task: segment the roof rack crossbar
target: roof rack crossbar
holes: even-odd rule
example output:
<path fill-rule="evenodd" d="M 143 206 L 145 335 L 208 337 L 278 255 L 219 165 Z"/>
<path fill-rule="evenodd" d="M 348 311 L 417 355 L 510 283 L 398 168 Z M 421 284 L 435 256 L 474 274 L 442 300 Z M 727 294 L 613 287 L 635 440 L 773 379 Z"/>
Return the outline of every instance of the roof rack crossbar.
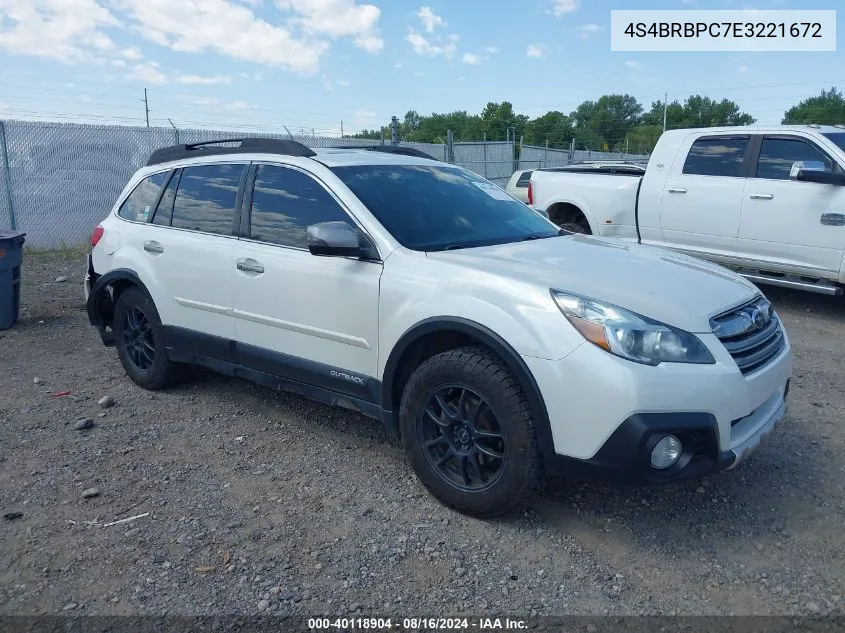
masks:
<path fill-rule="evenodd" d="M 268 153 L 310 158 L 317 155 L 312 149 L 301 143 L 292 140 L 256 137 L 223 139 L 187 144 L 182 144 L 161 148 L 152 153 L 147 163 L 148 166 L 199 156 L 237 154 L 242 153 Z M 235 147 L 222 147 L 223 143 L 240 143 Z"/>

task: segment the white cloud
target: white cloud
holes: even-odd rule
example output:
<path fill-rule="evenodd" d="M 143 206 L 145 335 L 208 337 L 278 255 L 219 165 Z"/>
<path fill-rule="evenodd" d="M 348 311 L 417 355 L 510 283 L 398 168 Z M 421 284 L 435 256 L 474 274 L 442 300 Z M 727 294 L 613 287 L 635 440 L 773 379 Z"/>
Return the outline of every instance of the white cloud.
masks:
<path fill-rule="evenodd" d="M 544 54 L 545 46 L 541 44 L 532 44 L 527 47 L 526 56 L 530 58 L 541 58 Z"/>
<path fill-rule="evenodd" d="M 393 66 L 394 68 L 399 69 L 403 68 L 403 64 L 400 62 L 396 62 Z"/>
<path fill-rule="evenodd" d="M 125 76 L 129 79 L 146 83 L 159 85 L 167 83 L 167 78 L 165 74 L 159 70 L 159 64 L 155 62 L 142 62 L 132 66 L 130 72 Z"/>
<path fill-rule="evenodd" d="M 351 84 L 346 80 L 338 80 L 335 84 L 341 87 L 347 87 Z"/>
<path fill-rule="evenodd" d="M 188 95 L 179 95 L 179 98 L 187 103 L 204 108 L 221 108 L 238 110 L 249 109 L 256 109 L 255 105 L 242 100 L 238 100 L 230 102 L 225 102 L 215 96 L 207 96 L 195 97 Z"/>
<path fill-rule="evenodd" d="M 471 65 L 480 65 L 485 58 L 479 55 L 471 53 L 465 53 L 463 56 L 462 61 L 464 64 Z"/>
<path fill-rule="evenodd" d="M 405 39 L 411 44 L 413 51 L 417 54 L 431 57 L 442 56 L 448 59 L 454 57 L 457 47 L 458 35 L 451 35 L 446 41 L 436 40 L 438 43 L 428 39 L 421 34 L 412 29 Z"/>
<path fill-rule="evenodd" d="M 200 85 L 229 84 L 231 83 L 231 77 L 223 75 L 209 76 L 203 76 L 190 74 L 188 75 L 180 75 L 178 78 L 178 83 L 189 85 Z"/>
<path fill-rule="evenodd" d="M 588 40 L 591 36 L 603 31 L 603 27 L 597 24 L 587 24 L 576 27 L 576 29 L 580 34 L 582 40 Z"/>
<path fill-rule="evenodd" d="M 422 6 L 417 14 L 417 15 L 422 22 L 426 31 L 432 33 L 439 27 L 444 27 L 448 25 L 441 16 L 434 14 L 430 7 L 426 6 Z"/>
<path fill-rule="evenodd" d="M 0 50 L 15 54 L 23 54 L 56 59 L 64 63 L 77 63 L 94 59 L 103 54 L 115 51 L 117 47 L 109 36 L 102 29 L 119 27 L 120 23 L 110 11 L 93 0 L 38 0 L 0 0 Z"/>
<path fill-rule="evenodd" d="M 642 70 L 644 66 L 640 63 L 636 61 L 632 60 L 627 60 L 624 65 L 628 68 L 635 70 Z"/>
<path fill-rule="evenodd" d="M 738 72 L 743 74 L 749 72 L 750 68 L 746 65 L 741 65 L 737 68 L 737 72 Z"/>
<path fill-rule="evenodd" d="M 423 28 L 429 35 L 424 35 L 413 28 L 409 28 L 409 33 L 404 39 L 410 43 L 413 50 L 416 54 L 431 57 L 442 56 L 447 59 L 453 58 L 456 52 L 458 42 L 460 38 L 456 33 L 445 36 L 433 33 L 436 29 L 448 25 L 441 17 L 434 14 L 429 7 L 423 5 L 417 15 L 422 24 Z"/>
<path fill-rule="evenodd" d="M 138 49 L 133 47 L 134 48 L 128 48 L 120 51 L 119 55 L 123 58 L 129 61 L 139 61 L 143 59 L 143 55 Z"/>
<path fill-rule="evenodd" d="M 552 13 L 556 16 L 560 17 L 568 13 L 576 11 L 579 7 L 579 0 L 553 0 Z"/>
<path fill-rule="evenodd" d="M 484 48 L 485 52 L 492 55 L 498 53 L 499 49 L 497 47 L 493 46 L 489 46 Z"/>
<path fill-rule="evenodd" d="M 359 4 L 354 0 L 276 0 L 276 5 L 280 8 L 294 11 L 297 15 L 291 22 L 302 28 L 303 32 L 309 35 L 324 35 L 333 39 L 344 38 L 351 38 L 356 46 L 368 52 L 375 53 L 381 51 L 384 45 L 378 27 L 381 11 L 377 6 L 370 4 Z"/>

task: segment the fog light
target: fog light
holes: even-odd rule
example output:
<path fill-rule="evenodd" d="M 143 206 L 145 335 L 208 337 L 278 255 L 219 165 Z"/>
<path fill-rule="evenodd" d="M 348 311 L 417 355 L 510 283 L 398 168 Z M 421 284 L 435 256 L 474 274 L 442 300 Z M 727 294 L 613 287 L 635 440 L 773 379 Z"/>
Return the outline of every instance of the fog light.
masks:
<path fill-rule="evenodd" d="M 651 464 L 653 468 L 660 470 L 664 470 L 670 467 L 676 463 L 680 457 L 682 452 L 682 443 L 675 435 L 668 435 L 661 439 L 655 446 L 651 454 Z"/>

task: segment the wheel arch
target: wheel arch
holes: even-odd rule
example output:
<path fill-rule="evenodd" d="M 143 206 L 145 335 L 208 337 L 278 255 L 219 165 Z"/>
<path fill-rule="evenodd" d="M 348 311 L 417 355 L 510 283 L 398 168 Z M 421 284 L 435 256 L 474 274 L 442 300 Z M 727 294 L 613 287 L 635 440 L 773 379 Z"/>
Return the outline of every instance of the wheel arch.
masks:
<path fill-rule="evenodd" d="M 547 410 L 541 391 L 529 368 L 515 349 L 498 334 L 482 324 L 461 317 L 432 317 L 419 322 L 404 333 L 393 348 L 386 362 L 382 382 L 382 405 L 386 423 L 398 434 L 398 411 L 402 390 L 416 367 L 424 360 L 443 351 L 472 343 L 480 344 L 488 348 L 500 357 L 521 384 L 532 411 L 539 444 L 544 460 L 554 455 L 554 447 Z M 426 349 L 428 343 L 433 343 L 433 348 Z"/>
<path fill-rule="evenodd" d="M 149 291 L 135 270 L 127 268 L 119 268 L 111 271 L 99 277 L 91 288 L 86 306 L 89 322 L 98 329 L 104 344 L 110 346 L 114 344 L 113 334 L 105 329 L 110 326 L 117 299 L 123 291 L 130 287 L 138 287 L 149 295 Z"/>
<path fill-rule="evenodd" d="M 548 206 L 546 210 L 551 221 L 559 225 L 568 221 L 574 215 L 580 214 L 586 221 L 589 226 L 592 233 L 595 234 L 595 223 L 591 220 L 591 215 L 586 209 L 584 205 L 574 201 L 564 200 L 559 200 Z"/>

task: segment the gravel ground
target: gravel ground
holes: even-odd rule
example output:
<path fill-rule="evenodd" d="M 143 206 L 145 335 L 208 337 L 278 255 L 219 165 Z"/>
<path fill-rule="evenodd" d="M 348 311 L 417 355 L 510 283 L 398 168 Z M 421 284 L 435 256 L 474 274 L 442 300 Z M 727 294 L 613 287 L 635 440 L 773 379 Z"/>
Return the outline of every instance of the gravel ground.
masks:
<path fill-rule="evenodd" d="M 532 614 L 843 614 L 845 566 L 842 532 L 845 518 L 845 396 L 842 361 L 845 304 L 828 298 L 767 288 L 792 337 L 796 363 L 789 416 L 749 461 L 736 470 L 703 481 L 655 489 L 633 489 L 550 480 L 523 515 L 487 522 L 464 517 L 438 505 L 412 476 L 400 448 L 376 423 L 355 414 L 205 372 L 170 392 L 148 393 L 134 386 L 123 372 L 114 350 L 104 348 L 85 317 L 80 279 L 83 266 L 80 254 L 28 254 L 25 259 L 21 322 L 0 335 L 0 514 L 0 614 L 197 615 L 278 613 L 299 615 L 509 613 L 527 617 Z M 91 418 L 94 427 L 76 430 L 78 421 Z"/>

